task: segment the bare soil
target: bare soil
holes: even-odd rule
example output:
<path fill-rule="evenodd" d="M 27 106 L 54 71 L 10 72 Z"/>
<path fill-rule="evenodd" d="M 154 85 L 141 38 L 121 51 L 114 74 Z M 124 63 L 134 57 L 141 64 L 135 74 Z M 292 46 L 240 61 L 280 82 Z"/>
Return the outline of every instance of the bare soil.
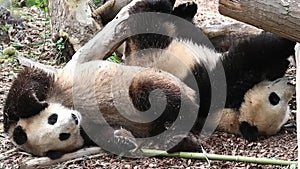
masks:
<path fill-rule="evenodd" d="M 292 111 L 290 120 L 288 121 L 289 127 L 284 127 L 277 135 L 267 138 L 261 137 L 259 141 L 251 143 L 237 136 L 221 132 L 215 132 L 203 145 L 203 149 L 208 153 L 232 155 L 237 155 L 253 157 L 262 157 L 296 161 L 298 159 L 297 154 L 298 150 L 296 136 L 295 111 L 296 107 L 295 102 L 295 98 L 291 102 L 291 107 Z M 103 155 L 84 157 L 49 167 L 52 168 L 132 168 L 136 169 L 141 168 L 214 168 L 249 168 L 253 169 L 268 168 L 288 168 L 284 166 L 261 165 L 237 162 L 215 161 L 207 161 L 190 159 L 174 158 L 160 158 L 156 157 L 137 159 L 120 158 L 116 156 L 108 154 Z M 16 9 L 13 15 L 22 19 L 25 29 L 21 31 L 23 38 L 19 39 L 15 36 L 19 31 L 10 27 L 9 33 L 10 43 L 4 43 L 3 38 L 0 42 L 0 51 L 9 46 L 19 44 L 18 51 L 28 57 L 31 57 L 41 62 L 54 65 L 57 52 L 51 45 L 50 25 L 46 16 L 41 10 L 34 8 L 25 8 Z M 12 61 L 2 62 L 0 66 L 0 168 L 18 168 L 25 161 L 36 157 L 24 152 L 17 150 L 8 138 L 7 134 L 3 132 L 3 108 L 6 96 L 8 92 L 13 79 L 21 68 L 15 59 Z M 222 16 L 217 12 L 217 0 L 195 0 L 199 6 L 199 10 L 195 20 L 196 24 L 200 27 L 210 24 L 217 24 L 223 22 L 237 22 L 233 20 Z M 287 73 L 290 75 L 295 75 L 295 71 L 292 67 Z M 180 0 L 179 3 L 187 1 L 185 0 Z"/>

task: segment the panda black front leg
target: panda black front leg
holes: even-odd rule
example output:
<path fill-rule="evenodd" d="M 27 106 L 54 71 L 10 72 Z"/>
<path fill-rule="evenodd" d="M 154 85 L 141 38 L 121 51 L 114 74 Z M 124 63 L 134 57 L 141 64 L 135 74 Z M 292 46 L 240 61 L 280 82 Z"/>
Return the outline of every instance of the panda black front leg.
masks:
<path fill-rule="evenodd" d="M 258 139 L 258 128 L 255 126 L 250 125 L 248 122 L 243 121 L 243 122 L 240 123 L 239 128 L 239 129 L 241 133 L 242 137 L 251 142 L 259 140 Z"/>
<path fill-rule="evenodd" d="M 55 160 L 61 158 L 65 153 L 61 151 L 55 150 L 51 150 L 46 152 L 46 156 L 53 160 Z"/>

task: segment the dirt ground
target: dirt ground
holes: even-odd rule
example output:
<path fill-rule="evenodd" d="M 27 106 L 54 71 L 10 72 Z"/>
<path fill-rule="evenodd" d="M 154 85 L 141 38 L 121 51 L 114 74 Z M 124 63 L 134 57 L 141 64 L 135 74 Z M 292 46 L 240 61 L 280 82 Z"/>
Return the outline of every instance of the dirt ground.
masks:
<path fill-rule="evenodd" d="M 288 127 L 284 127 L 277 135 L 267 138 L 261 137 L 259 141 L 251 143 L 235 135 L 219 132 L 215 132 L 203 145 L 204 150 L 208 153 L 231 155 L 237 155 L 253 157 L 262 157 L 298 161 L 297 152 L 298 150 L 296 136 L 295 111 L 296 107 L 295 102 L 295 98 L 291 102 L 291 117 L 288 123 Z M 272 168 L 288 168 L 284 166 L 261 165 L 237 162 L 211 161 L 175 158 L 160 158 L 156 157 L 137 159 L 120 158 L 116 156 L 108 154 L 102 154 L 97 156 L 85 157 L 49 167 L 52 168 L 132 168 L 136 169 L 143 168 L 214 168 L 249 168 L 253 169 Z M 25 8 L 15 10 L 14 16 L 21 18 L 24 25 L 24 29 L 10 27 L 9 33 L 10 43 L 5 43 L 2 35 L 0 41 L 0 51 L 10 45 L 14 45 L 20 53 L 28 57 L 31 57 L 41 62 L 54 65 L 56 50 L 51 45 L 51 37 L 49 25 L 49 21 L 41 10 L 34 8 Z M 17 150 L 3 131 L 3 108 L 5 99 L 13 79 L 21 68 L 15 59 L 1 60 L 0 71 L 0 168 L 10 168 L 14 169 L 19 167 L 24 161 L 35 158 L 30 154 Z M 237 22 L 228 18 L 221 16 L 217 11 L 217 0 L 193 0 L 198 3 L 199 9 L 195 21 L 198 26 L 202 27 L 208 24 L 217 24 L 223 22 Z M 290 75 L 295 75 L 295 69 L 291 68 L 287 73 Z M 180 0 L 179 3 L 185 2 L 188 0 Z"/>

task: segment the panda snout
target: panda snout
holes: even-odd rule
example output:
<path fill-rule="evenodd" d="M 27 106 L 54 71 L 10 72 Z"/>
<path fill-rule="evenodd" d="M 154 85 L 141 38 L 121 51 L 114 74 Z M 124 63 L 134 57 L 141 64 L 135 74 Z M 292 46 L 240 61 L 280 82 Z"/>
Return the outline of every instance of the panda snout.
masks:
<path fill-rule="evenodd" d="M 79 122 L 79 121 L 77 116 L 73 113 L 72 112 L 71 116 L 74 121 L 77 126 Z"/>

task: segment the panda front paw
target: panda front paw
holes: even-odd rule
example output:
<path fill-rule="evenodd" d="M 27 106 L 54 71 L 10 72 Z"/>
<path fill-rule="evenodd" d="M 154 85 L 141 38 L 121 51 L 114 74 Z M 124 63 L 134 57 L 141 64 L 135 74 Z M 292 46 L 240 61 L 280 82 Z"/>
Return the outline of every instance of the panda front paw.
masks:
<path fill-rule="evenodd" d="M 115 142 L 118 146 L 120 150 L 124 151 L 128 151 L 136 149 L 138 147 L 135 139 L 131 132 L 125 129 L 121 128 L 122 129 L 115 130 L 114 133 Z"/>
<path fill-rule="evenodd" d="M 53 160 L 55 160 L 61 158 L 65 153 L 61 151 L 51 150 L 46 152 L 46 156 Z"/>
<path fill-rule="evenodd" d="M 243 138 L 244 138 L 250 142 L 257 141 L 258 139 L 258 134 L 259 136 L 258 129 L 256 126 L 253 126 L 251 125 L 247 122 L 244 121 L 240 123 L 239 128 L 240 131 Z"/>
<path fill-rule="evenodd" d="M 192 21 L 193 18 L 197 12 L 197 10 L 198 8 L 196 3 L 194 2 L 186 2 L 188 3 L 181 4 L 174 8 L 174 9 L 171 13 L 176 16 L 186 19 L 190 21 Z"/>

